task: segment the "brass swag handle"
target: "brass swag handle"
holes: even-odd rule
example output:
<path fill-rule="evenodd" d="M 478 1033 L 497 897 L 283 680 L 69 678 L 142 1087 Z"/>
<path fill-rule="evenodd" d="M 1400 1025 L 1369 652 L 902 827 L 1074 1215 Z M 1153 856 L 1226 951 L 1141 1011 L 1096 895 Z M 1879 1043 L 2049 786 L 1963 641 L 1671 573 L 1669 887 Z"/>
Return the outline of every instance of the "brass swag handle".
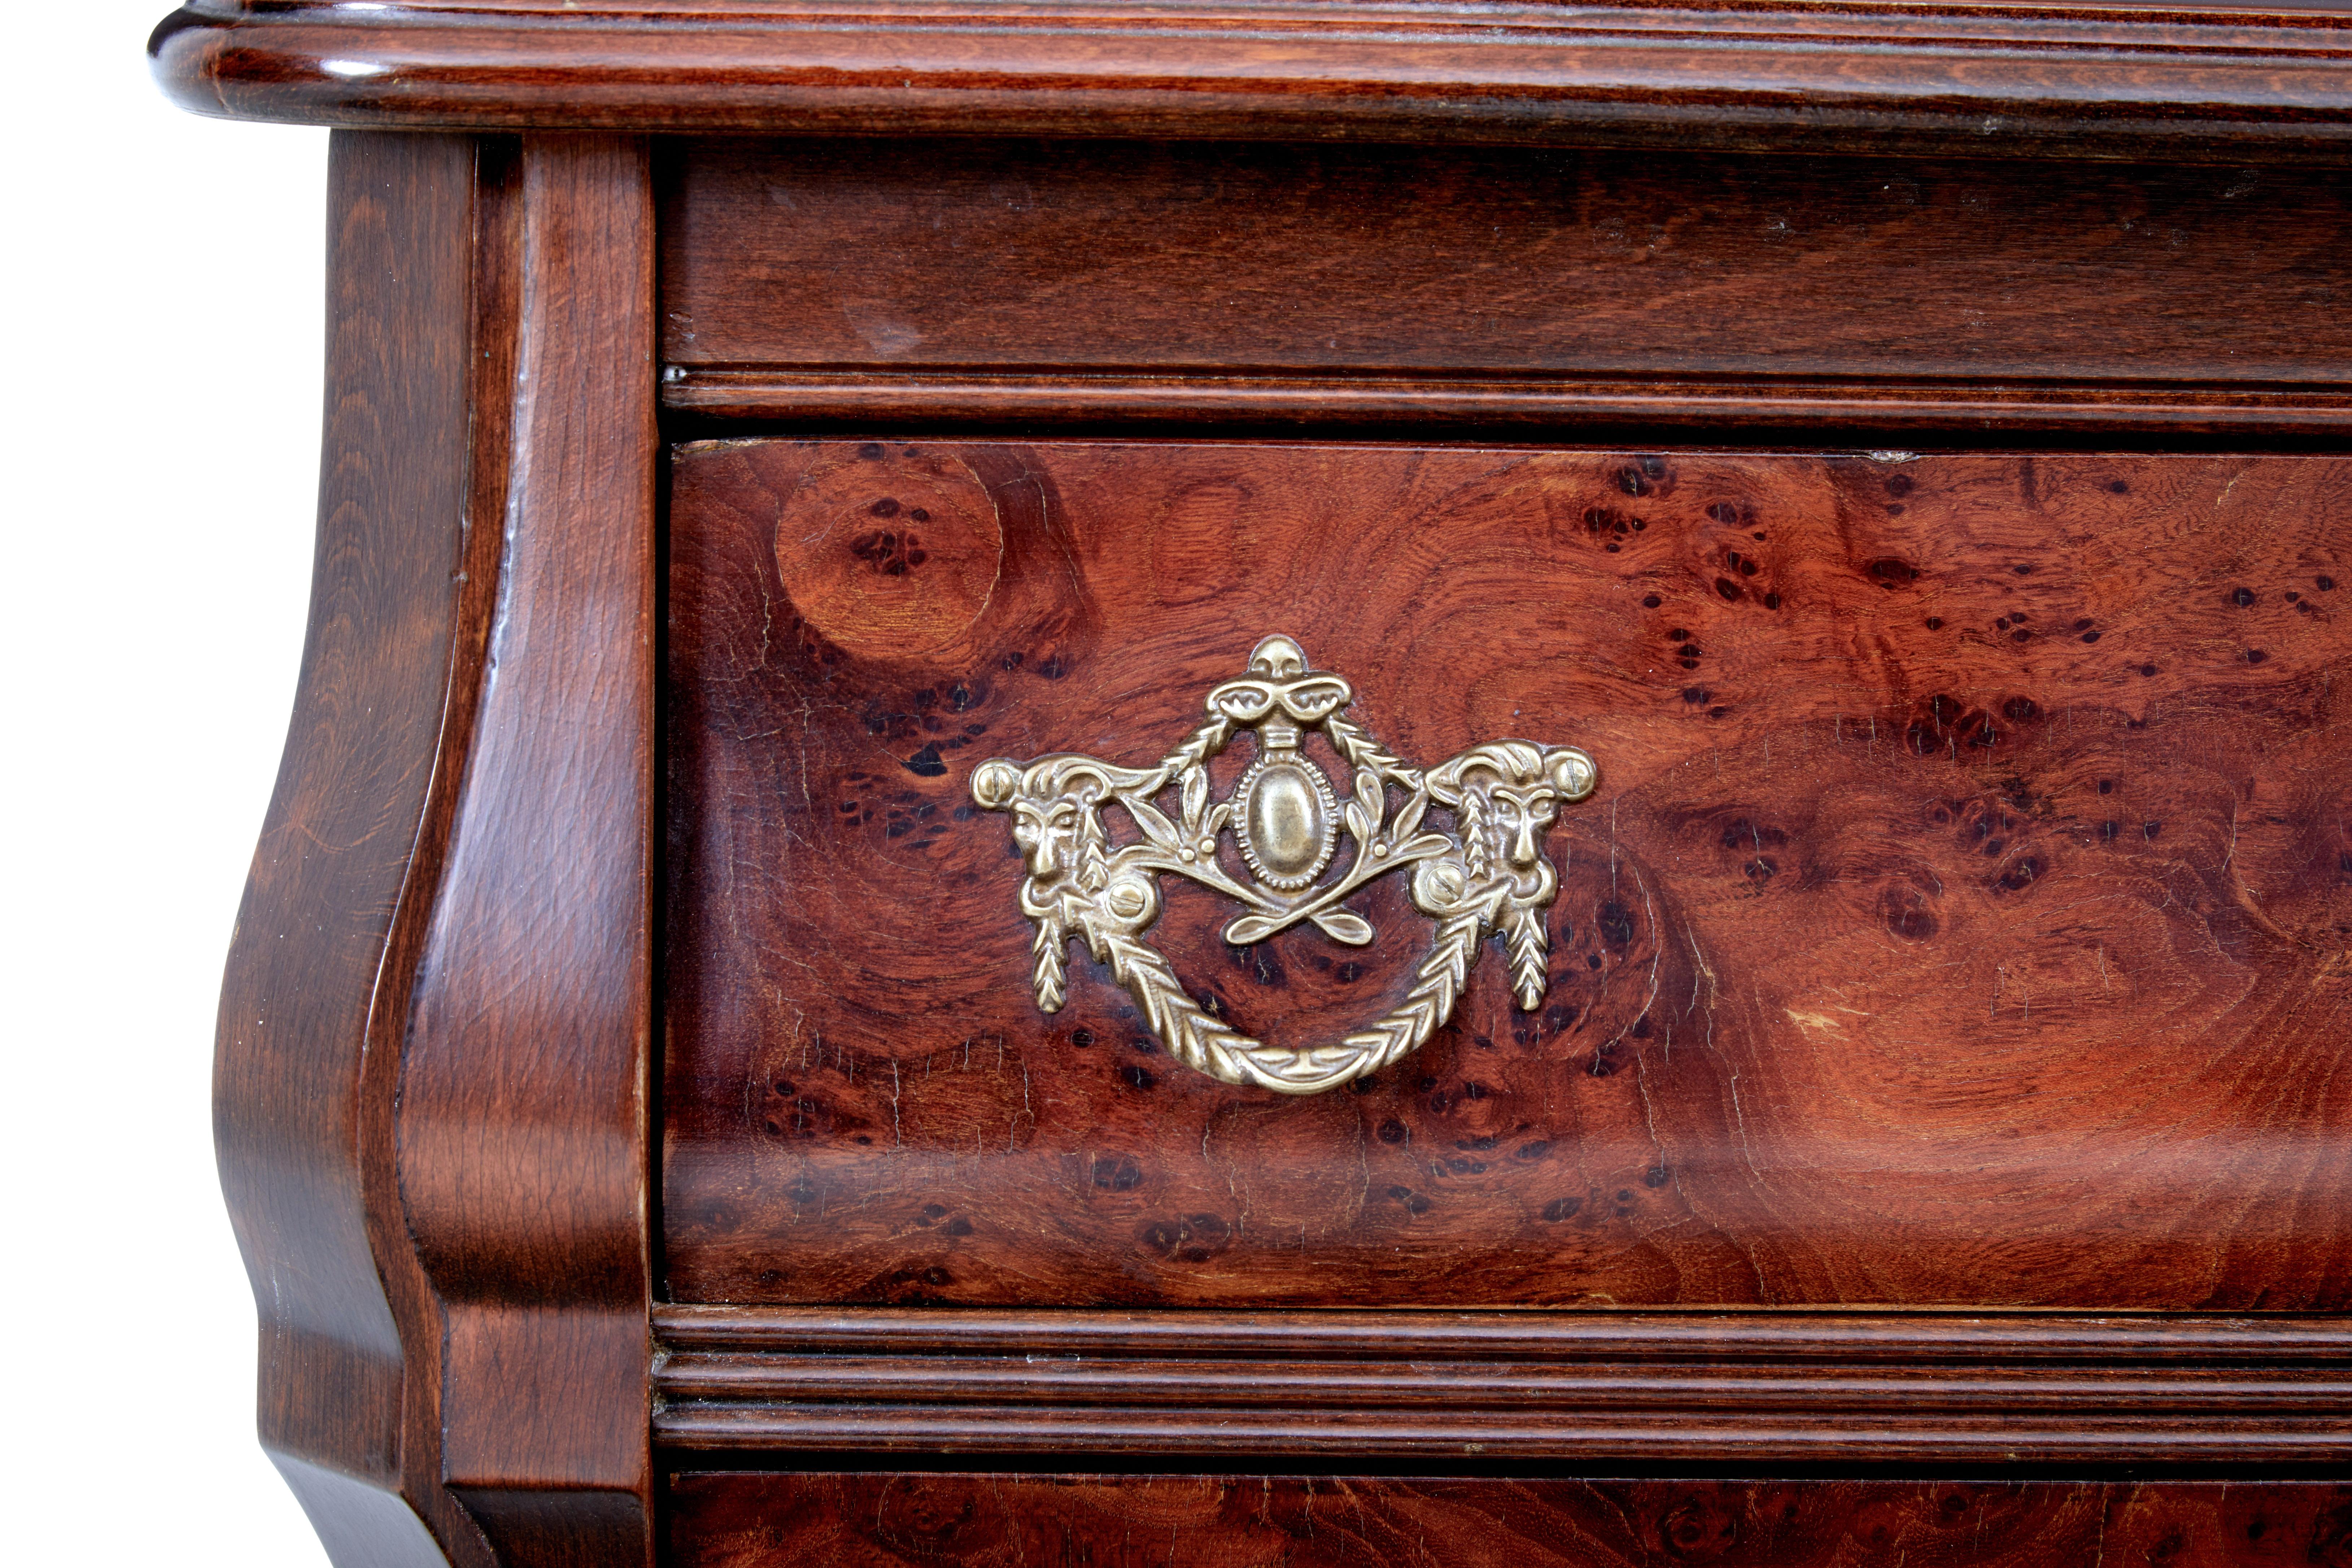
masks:
<path fill-rule="evenodd" d="M 972 797 L 985 809 L 1009 812 L 1026 868 L 1019 907 L 1034 924 L 1033 981 L 1039 1008 L 1056 1013 L 1066 997 L 1066 942 L 1076 935 L 1125 988 L 1173 1057 L 1219 1080 L 1293 1094 L 1321 1093 L 1385 1067 L 1418 1048 L 1452 1015 L 1486 932 L 1506 933 L 1518 1007 L 1533 1012 L 1547 992 L 1548 910 L 1559 883 L 1541 842 L 1561 803 L 1586 799 L 1598 785 L 1595 763 L 1582 750 L 1509 739 L 1479 743 L 1427 773 L 1406 765 L 1346 716 L 1353 688 L 1339 676 L 1311 670 L 1297 643 L 1274 635 L 1254 648 L 1245 674 L 1210 691 L 1205 721 L 1155 766 L 1135 771 L 1076 752 L 982 762 L 971 775 Z M 1437 937 L 1400 1006 L 1333 1044 L 1273 1047 L 1239 1033 L 1195 1005 L 1164 957 L 1142 937 L 1160 913 L 1159 873 L 1182 875 L 1247 907 L 1222 933 L 1234 945 L 1256 943 L 1304 920 L 1343 944 L 1369 944 L 1374 929 L 1340 902 L 1368 880 L 1412 866 L 1412 901 L 1437 923 Z M 1242 729 L 1254 731 L 1258 752 L 1227 799 L 1213 803 L 1207 764 Z M 1342 805 L 1321 769 L 1299 750 L 1307 730 L 1319 730 L 1353 770 L 1353 795 Z M 1101 814 L 1112 803 L 1126 809 L 1142 840 L 1113 849 Z M 1240 882 L 1217 863 L 1219 836 L 1230 831 L 1252 879 Z M 1315 886 L 1334 859 L 1342 826 L 1353 843 L 1351 860 L 1335 879 Z M 1433 800 L 1455 813 L 1454 832 L 1429 829 L 1423 819 Z M 1174 821 L 1151 799 L 1173 785 L 1180 795 Z M 1391 816 L 1385 807 L 1389 784 L 1408 796 Z"/>

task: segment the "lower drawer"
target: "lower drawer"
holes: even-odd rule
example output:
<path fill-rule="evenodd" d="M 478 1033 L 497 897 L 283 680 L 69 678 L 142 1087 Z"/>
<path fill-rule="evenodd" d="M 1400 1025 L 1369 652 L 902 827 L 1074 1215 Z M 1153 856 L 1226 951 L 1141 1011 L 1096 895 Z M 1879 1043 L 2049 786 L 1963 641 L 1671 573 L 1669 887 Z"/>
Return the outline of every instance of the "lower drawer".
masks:
<path fill-rule="evenodd" d="M 682 1473 L 668 1478 L 667 1560 L 680 1568 L 837 1568 L 946 1563 L 974 1568 L 1079 1563 L 1101 1568 L 1649 1568 L 1713 1563 L 1763 1568 L 1870 1563 L 1967 1563 L 1972 1568 L 2074 1568 L 2104 1561 L 2199 1568 L 2213 1564 L 2352 1564 L 2352 1487 L 2322 1484 L 1660 1481 L 1438 1479 L 1356 1477 Z"/>

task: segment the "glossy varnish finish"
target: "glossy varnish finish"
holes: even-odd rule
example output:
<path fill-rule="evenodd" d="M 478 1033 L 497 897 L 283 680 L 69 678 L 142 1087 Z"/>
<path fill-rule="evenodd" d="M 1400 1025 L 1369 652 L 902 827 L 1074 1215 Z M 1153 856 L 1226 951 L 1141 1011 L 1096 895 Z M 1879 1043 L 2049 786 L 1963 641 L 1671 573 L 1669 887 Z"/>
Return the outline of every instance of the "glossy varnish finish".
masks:
<path fill-rule="evenodd" d="M 644 145 L 624 139 L 467 139 L 349 134 L 335 146 L 335 310 L 317 598 L 290 746 L 225 985 L 218 1073 L 222 1172 L 263 1310 L 262 1432 L 339 1562 L 377 1564 L 630 1563 L 649 1551 L 645 1125 L 651 609 L 650 189 Z"/>
<path fill-rule="evenodd" d="M 448 810 L 436 781 L 463 748 L 467 692 L 495 560 L 495 530 L 470 530 L 466 463 L 386 461 L 397 448 L 463 452 L 475 382 L 473 271 L 477 150 L 468 139 L 354 137 L 337 141 L 332 159 L 328 404 L 312 611 L 291 733 L 226 967 L 215 1068 L 215 1127 L 223 1185 L 261 1310 L 260 1435 L 339 1561 L 431 1562 L 434 1534 L 462 1550 L 472 1529 L 437 1487 L 438 1330 L 399 1222 L 392 1106 L 416 943 Z"/>
<path fill-rule="evenodd" d="M 1741 1564 L 1743 1568 L 1840 1568 L 1855 1563 L 1970 1564 L 1970 1568 L 2074 1568 L 2099 1562 L 2210 1568 L 2224 1564 L 2338 1565 L 2352 1562 L 2352 1490 L 2318 1484 L 2118 1484 L 1920 1482 L 1491 1481 L 1335 1477 L 972 1475 L 764 1476 L 688 1473 L 671 1479 L 668 1539 L 678 1568 L 866 1568 L 949 1561 L 976 1568 L 1077 1562 L 1107 1568 L 1675 1568 L 1692 1563 Z"/>
<path fill-rule="evenodd" d="M 384 12 L 315 0 L 194 0 L 159 28 L 152 46 L 165 85 L 196 112 L 348 124 L 673 130 L 784 129 L 910 135 L 989 132 L 1370 141 L 1570 142 L 1740 148 L 1865 146 L 1885 154 L 1996 146 L 2013 154 L 2162 155 L 2221 162 L 2340 158 L 2352 97 L 2343 19 L 2321 0 L 2182 5 L 1610 5 L 1287 3 L 1249 0 L 961 5 L 929 0 L 425 0 Z"/>
<path fill-rule="evenodd" d="M 660 1310 L 656 1437 L 677 1463 L 719 1454 L 806 1465 L 811 1455 L 1025 1457 L 1024 1462 L 1162 1463 L 1184 1454 L 1207 1464 L 1361 1463 L 1369 1458 L 1469 1469 L 1507 1462 L 1680 1466 L 2105 1465 L 2146 1460 L 2253 1468 L 2344 1464 L 2352 1448 L 2352 1330 L 2337 1318 L 1537 1311 L 1435 1312 L 1216 1311 L 671 1307 Z"/>
<path fill-rule="evenodd" d="M 936 446 L 773 441 L 690 447 L 675 464 L 667 1262 L 674 1299 L 714 1302 L 1486 1306 L 1929 1306 L 2341 1310 L 2352 1294 L 2343 1040 L 2352 864 L 2336 684 L 2347 466 L 2334 458 L 1752 457 L 1283 447 Z M 966 805 L 971 763 L 1067 749 L 1142 763 L 1187 731 L 1205 690 L 1276 629 L 1357 684 L 1360 713 L 1391 749 L 1426 761 L 1504 733 L 1582 744 L 1601 761 L 1602 787 L 1551 836 L 1561 880 L 1548 1007 L 1514 1012 L 1497 959 L 1479 969 L 1449 1029 L 1378 1081 L 1301 1102 L 1221 1087 L 1167 1060 L 1116 988 L 1080 958 L 1064 1013 L 1036 1012 L 1005 825 Z M 1369 954 L 1302 933 L 1228 950 L 1213 900 L 1172 887 L 1155 938 L 1208 1005 L 1280 1040 L 1350 1026 L 1402 984 L 1427 929 L 1382 882 L 1358 905 L 1384 935 Z"/>
<path fill-rule="evenodd" d="M 2338 677 L 2349 463 L 2352 417 L 2343 265 L 2352 37 L 2339 5 L 1291 4 L 746 0 L 193 0 L 154 38 L 166 87 L 203 112 L 386 127 L 337 142 L 332 348 L 316 605 L 293 731 L 225 988 L 218 1079 L 223 1176 L 262 1307 L 262 1436 L 344 1565 L 895 1563 L 2343 1563 L 2352 1502 L 2336 1485 L 2352 1448 L 2352 1153 L 2345 1093 L 2352 802 Z M 1269 631 L 1356 682 L 1359 718 L 1414 762 L 1506 734 L 1589 747 L 1603 783 L 1550 837 L 1561 883 L 1546 1005 L 1518 1014 L 1488 956 L 1447 1031 L 1376 1080 L 1305 1101 L 1223 1088 L 1174 1065 L 1083 956 L 1063 1013 L 1037 1012 L 1006 822 L 969 807 L 972 763 L 1067 748 L 1149 762 Z M 1427 930 L 1388 883 L 1356 900 L 1381 941 L 1360 952 L 1301 932 L 1234 951 L 1206 895 L 1171 888 L 1155 936 L 1205 1004 L 1284 1041 L 1361 1022 L 1401 988 Z M 656 507 L 657 405 L 672 419 L 675 492 Z"/>
<path fill-rule="evenodd" d="M 504 270 L 512 400 L 492 417 L 507 447 L 483 455 L 503 482 L 499 598 L 479 668 L 481 699 L 418 978 L 398 1086 L 402 1212 L 443 1308 L 443 1477 L 509 1563 L 608 1563 L 642 1552 L 648 1535 L 646 1113 L 649 1023 L 654 449 L 651 405 L 652 218 L 646 147 L 632 138 L 524 138 L 516 161 L 509 223 L 485 234 L 486 262 Z"/>
<path fill-rule="evenodd" d="M 774 419 L 1255 420 L 1300 426 L 1384 418 L 1553 424 L 1598 418 L 1694 426 L 1693 439 L 1720 442 L 1725 422 L 2027 430 L 2314 430 L 2352 409 L 2352 335 L 2338 248 L 2352 190 L 2336 173 L 2015 163 L 1648 155 L 1599 152 L 812 141 L 690 143 L 665 175 L 663 357 L 668 405 L 695 415 Z"/>

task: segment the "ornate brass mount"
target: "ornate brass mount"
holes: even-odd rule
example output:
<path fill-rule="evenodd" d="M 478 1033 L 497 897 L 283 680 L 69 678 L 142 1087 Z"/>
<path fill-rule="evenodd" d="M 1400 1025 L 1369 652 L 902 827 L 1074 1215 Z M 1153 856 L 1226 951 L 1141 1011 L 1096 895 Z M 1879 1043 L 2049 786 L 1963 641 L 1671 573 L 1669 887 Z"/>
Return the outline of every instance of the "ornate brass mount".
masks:
<path fill-rule="evenodd" d="M 1341 677 L 1310 670 L 1297 643 L 1277 635 L 1257 644 L 1244 677 L 1217 686 L 1206 698 L 1207 720 L 1153 768 L 1127 769 L 1079 753 L 1055 753 L 1026 763 L 993 758 L 974 769 L 970 788 L 982 807 L 1009 813 L 1027 866 L 1019 907 L 1035 924 L 1033 984 L 1039 1007 L 1055 1013 L 1066 999 L 1066 942 L 1076 935 L 1127 990 L 1174 1057 L 1219 1080 L 1299 1095 L 1325 1091 L 1383 1068 L 1416 1049 L 1451 1016 L 1486 932 L 1507 934 L 1517 1005 L 1532 1012 L 1545 995 L 1549 939 L 1545 915 L 1559 884 L 1541 841 L 1560 804 L 1587 798 L 1598 784 L 1594 762 L 1580 749 L 1511 740 L 1481 742 L 1426 773 L 1403 763 L 1345 715 L 1354 691 Z M 1346 945 L 1370 943 L 1374 928 L 1340 902 L 1370 879 L 1411 866 L 1412 903 L 1438 923 L 1436 941 L 1399 1007 L 1334 1044 L 1275 1047 L 1241 1035 L 1195 1005 L 1163 956 L 1141 938 L 1160 911 L 1158 873 L 1185 876 L 1248 907 L 1222 934 L 1233 945 L 1255 943 L 1303 921 Z M 1258 753 L 1227 800 L 1213 803 L 1207 763 L 1243 729 L 1254 731 Z M 1318 728 L 1353 771 L 1353 793 L 1344 805 L 1300 743 Z M 1141 830 L 1141 841 L 1113 848 L 1101 813 L 1115 802 Z M 1219 837 L 1229 830 L 1253 878 L 1244 884 L 1217 861 Z M 1314 886 L 1332 863 L 1342 826 L 1353 842 L 1352 859 L 1335 879 Z M 1423 821 L 1433 801 L 1454 812 L 1454 831 L 1431 830 Z M 1151 798 L 1172 787 L 1180 793 L 1173 821 Z M 1391 816 L 1386 806 L 1390 784 L 1407 797 Z"/>

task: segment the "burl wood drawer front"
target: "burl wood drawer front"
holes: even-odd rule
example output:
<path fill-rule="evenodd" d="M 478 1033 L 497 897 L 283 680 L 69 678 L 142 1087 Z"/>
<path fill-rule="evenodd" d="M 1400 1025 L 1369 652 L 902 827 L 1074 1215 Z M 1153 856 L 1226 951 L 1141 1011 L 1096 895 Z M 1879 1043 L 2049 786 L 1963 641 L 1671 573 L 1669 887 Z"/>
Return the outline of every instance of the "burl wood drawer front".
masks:
<path fill-rule="evenodd" d="M 1747 1568 L 1835 1568 L 1865 1563 L 1969 1564 L 1971 1568 L 2081 1568 L 2098 1562 L 2168 1564 L 2168 1568 L 2352 1563 L 2352 1488 L 2312 1484 L 1592 1481 L 1232 1476 L 1109 1478 L 1040 1475 L 769 1476 L 688 1472 L 669 1482 L 671 1561 L 680 1568 L 837 1568 L 951 1562 L 971 1568 L 1079 1563 L 1108 1568 L 1656 1568 L 1692 1563 L 1736 1563 Z"/>
<path fill-rule="evenodd" d="M 674 1300 L 825 1304 L 1927 1306 L 2340 1310 L 2352 1303 L 2351 792 L 2342 681 L 2352 461 L 2305 457 L 1661 454 L 1282 445 L 834 443 L 754 439 L 678 448 L 671 508 L 665 1258 Z M 1503 735 L 1578 745 L 1598 761 L 1601 784 L 1545 840 L 1558 879 L 1545 1005 L 1518 1012 L 1501 953 L 1479 962 L 1448 1027 L 1371 1080 L 1306 1099 L 1224 1085 L 1171 1061 L 1123 991 L 1074 943 L 1066 1008 L 1040 1012 L 1008 821 L 971 805 L 975 763 L 1068 751 L 1147 766 L 1200 721 L 1202 696 L 1276 631 L 1354 684 L 1357 716 L 1398 754 L 1431 763 Z M 1243 949 L 1218 936 L 1233 908 L 1171 876 L 1153 938 L 1202 1005 L 1276 1041 L 1341 1033 L 1396 998 L 1429 941 L 1396 876 L 1349 900 L 1381 937 L 1354 949 L 1304 927 Z M 1222 793 L 1251 760 L 1238 743 L 1212 770 Z"/>

